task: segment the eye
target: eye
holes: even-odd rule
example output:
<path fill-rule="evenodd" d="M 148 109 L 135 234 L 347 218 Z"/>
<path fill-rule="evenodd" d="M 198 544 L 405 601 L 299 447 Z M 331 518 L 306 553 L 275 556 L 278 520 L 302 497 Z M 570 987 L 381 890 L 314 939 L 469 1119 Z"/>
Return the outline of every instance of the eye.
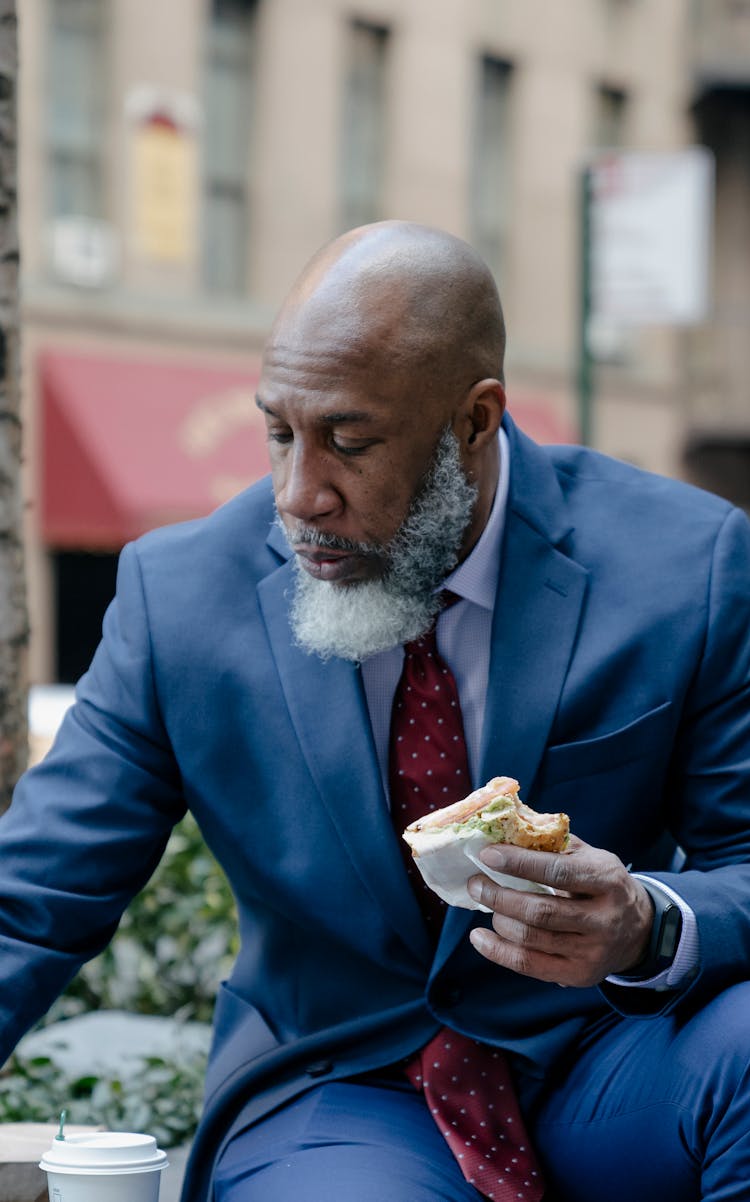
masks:
<path fill-rule="evenodd" d="M 350 457 L 354 457 L 363 454 L 375 444 L 376 440 L 372 439 L 370 440 L 353 443 L 342 442 L 333 435 L 331 438 L 331 446 L 339 454 Z"/>
<path fill-rule="evenodd" d="M 283 428 L 268 428 L 266 432 L 268 441 L 278 444 L 284 445 L 291 443 L 293 436 L 290 429 L 282 427 Z"/>

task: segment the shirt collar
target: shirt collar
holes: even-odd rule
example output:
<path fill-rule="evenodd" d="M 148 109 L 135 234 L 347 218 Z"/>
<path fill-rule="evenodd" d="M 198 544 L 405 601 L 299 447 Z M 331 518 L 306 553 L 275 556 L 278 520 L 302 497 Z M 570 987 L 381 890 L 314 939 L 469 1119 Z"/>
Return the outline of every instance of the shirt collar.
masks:
<path fill-rule="evenodd" d="M 501 545 L 504 532 L 508 493 L 510 460 L 508 438 L 502 427 L 499 432 L 500 467 L 498 483 L 489 519 L 478 541 L 470 553 L 446 579 L 443 586 L 460 597 L 491 611 L 494 607 L 499 575 Z"/>

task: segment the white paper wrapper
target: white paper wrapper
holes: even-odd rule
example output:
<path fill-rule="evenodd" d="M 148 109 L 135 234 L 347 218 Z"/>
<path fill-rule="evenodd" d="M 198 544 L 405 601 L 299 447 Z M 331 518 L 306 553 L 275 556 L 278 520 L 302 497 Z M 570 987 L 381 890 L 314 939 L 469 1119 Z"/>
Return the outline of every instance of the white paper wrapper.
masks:
<path fill-rule="evenodd" d="M 467 890 L 467 881 L 478 871 L 486 875 L 499 885 L 530 892 L 555 893 L 551 887 L 492 870 L 479 859 L 479 852 L 494 841 L 480 830 L 475 829 L 460 833 L 447 828 L 414 832 L 407 830 L 403 835 L 414 853 L 414 861 L 427 885 L 449 905 L 490 913 L 489 908 L 471 898 Z"/>

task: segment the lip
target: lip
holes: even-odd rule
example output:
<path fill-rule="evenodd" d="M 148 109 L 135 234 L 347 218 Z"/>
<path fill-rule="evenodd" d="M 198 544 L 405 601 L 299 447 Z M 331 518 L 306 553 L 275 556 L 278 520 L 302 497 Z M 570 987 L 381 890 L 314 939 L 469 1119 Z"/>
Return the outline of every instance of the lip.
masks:
<path fill-rule="evenodd" d="M 300 560 L 304 569 L 314 578 L 326 581 L 337 581 L 350 579 L 357 575 L 358 557 L 348 552 L 338 551 L 320 548 L 316 549 L 307 546 L 294 548 L 295 553 Z"/>

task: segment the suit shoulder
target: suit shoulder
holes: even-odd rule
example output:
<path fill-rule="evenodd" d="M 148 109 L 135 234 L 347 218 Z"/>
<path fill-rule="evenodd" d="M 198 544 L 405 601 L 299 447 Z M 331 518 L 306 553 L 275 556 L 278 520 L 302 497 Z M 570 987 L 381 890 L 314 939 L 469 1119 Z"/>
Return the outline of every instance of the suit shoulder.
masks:
<path fill-rule="evenodd" d="M 568 498 L 584 497 L 609 498 L 612 506 L 630 506 L 638 510 L 648 510 L 652 515 L 673 513 L 686 521 L 698 519 L 721 525 L 735 507 L 727 500 L 683 481 L 661 475 L 594 450 L 579 446 L 551 446 L 544 448 L 557 475 L 561 488 Z"/>

